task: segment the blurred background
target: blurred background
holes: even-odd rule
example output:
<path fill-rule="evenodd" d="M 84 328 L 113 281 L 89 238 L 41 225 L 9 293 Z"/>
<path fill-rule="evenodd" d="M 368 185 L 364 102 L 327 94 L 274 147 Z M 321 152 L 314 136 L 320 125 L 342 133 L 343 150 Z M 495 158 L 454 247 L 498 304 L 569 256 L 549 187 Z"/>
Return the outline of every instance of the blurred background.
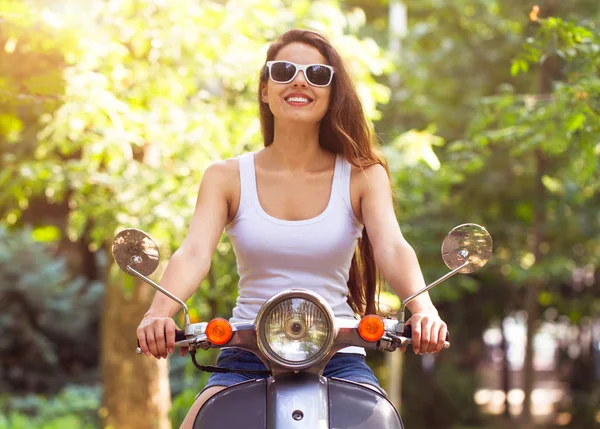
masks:
<path fill-rule="evenodd" d="M 452 333 L 453 348 L 435 355 L 369 353 L 368 361 L 400 410 L 407 428 L 449 429 L 558 428 L 600 428 L 600 76 L 600 4 L 595 0 L 191 0 L 0 0 L 0 428 L 176 428 L 208 376 L 195 370 L 188 358 L 174 356 L 160 361 L 135 355 L 135 330 L 155 291 L 118 271 L 109 251 L 113 236 L 125 226 L 147 230 L 159 245 L 163 259 L 154 281 L 184 237 L 203 172 L 211 162 L 261 148 L 256 92 L 259 73 L 269 42 L 288 29 L 299 27 L 321 30 L 343 54 L 389 163 L 396 194 L 398 222 L 418 255 L 428 282 L 446 273 L 439 246 L 452 226 L 471 221 L 486 226 L 494 239 L 494 258 L 475 275 L 455 277 L 432 291 L 432 297 Z M 229 316 L 236 297 L 237 274 L 231 245 L 224 236 L 215 253 L 211 271 L 189 303 L 194 322 Z M 198 353 L 205 363 L 214 363 L 216 352 Z M 384 292 L 386 303 L 398 306 L 398 300 Z"/>

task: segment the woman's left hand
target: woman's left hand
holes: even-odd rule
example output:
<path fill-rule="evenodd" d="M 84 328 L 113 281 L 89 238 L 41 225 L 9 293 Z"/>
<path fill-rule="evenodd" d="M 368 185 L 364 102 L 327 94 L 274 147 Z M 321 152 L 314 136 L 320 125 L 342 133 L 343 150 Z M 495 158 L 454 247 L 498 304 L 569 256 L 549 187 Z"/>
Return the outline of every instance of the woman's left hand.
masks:
<path fill-rule="evenodd" d="M 415 354 L 434 353 L 438 352 L 442 350 L 446 339 L 447 332 L 447 326 L 445 322 L 441 320 L 438 314 L 434 312 L 422 312 L 412 314 L 411 318 L 405 324 L 412 326 L 412 344 Z"/>

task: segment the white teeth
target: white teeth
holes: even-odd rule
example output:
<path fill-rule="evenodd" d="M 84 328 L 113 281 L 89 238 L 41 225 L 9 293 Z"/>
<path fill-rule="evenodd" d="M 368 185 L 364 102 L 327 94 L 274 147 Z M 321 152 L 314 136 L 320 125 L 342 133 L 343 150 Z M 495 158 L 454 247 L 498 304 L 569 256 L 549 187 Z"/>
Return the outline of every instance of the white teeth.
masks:
<path fill-rule="evenodd" d="M 294 102 L 307 103 L 310 101 L 306 98 L 298 97 L 291 97 L 287 98 L 287 101 Z"/>

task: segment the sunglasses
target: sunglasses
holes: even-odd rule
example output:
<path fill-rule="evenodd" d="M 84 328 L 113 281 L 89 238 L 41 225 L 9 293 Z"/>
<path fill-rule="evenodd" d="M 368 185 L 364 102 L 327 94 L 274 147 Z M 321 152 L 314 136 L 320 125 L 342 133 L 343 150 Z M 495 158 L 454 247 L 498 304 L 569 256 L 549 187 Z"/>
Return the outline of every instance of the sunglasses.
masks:
<path fill-rule="evenodd" d="M 334 68 L 328 65 L 316 64 L 301 65 L 286 61 L 267 61 L 266 64 L 271 80 L 277 83 L 288 83 L 294 80 L 300 70 L 303 72 L 306 80 L 310 85 L 318 87 L 326 87 L 331 83 L 334 72 Z"/>

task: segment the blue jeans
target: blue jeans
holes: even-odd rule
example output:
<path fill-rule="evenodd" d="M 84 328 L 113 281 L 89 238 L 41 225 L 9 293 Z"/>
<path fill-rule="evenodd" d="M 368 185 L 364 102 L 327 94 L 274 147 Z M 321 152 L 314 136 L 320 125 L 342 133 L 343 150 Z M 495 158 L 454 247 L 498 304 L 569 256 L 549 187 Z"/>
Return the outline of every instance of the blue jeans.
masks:
<path fill-rule="evenodd" d="M 374 386 L 386 396 L 373 372 L 366 363 L 364 355 L 348 353 L 336 353 L 327 364 L 322 375 L 327 378 L 334 377 L 344 379 L 349 381 L 367 384 Z M 222 350 L 217 360 L 217 366 L 233 369 L 243 370 L 266 371 L 267 369 L 260 359 L 250 352 L 235 348 Z M 263 375 L 236 373 L 212 373 L 209 377 L 208 381 L 203 390 L 213 386 L 230 386 L 244 381 L 256 379 L 266 379 L 268 375 Z"/>

